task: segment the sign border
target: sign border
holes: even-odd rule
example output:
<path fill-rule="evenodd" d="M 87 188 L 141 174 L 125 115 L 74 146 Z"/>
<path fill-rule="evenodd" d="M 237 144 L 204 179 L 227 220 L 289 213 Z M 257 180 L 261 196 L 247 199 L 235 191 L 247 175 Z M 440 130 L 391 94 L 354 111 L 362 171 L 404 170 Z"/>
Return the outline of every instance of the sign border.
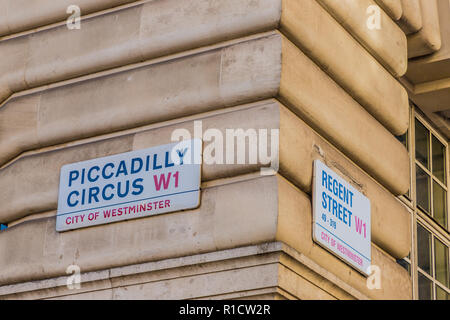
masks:
<path fill-rule="evenodd" d="M 312 190 L 312 197 L 311 201 L 312 207 L 312 236 L 313 242 L 320 246 L 322 248 L 329 252 L 334 256 L 342 261 L 356 271 L 362 275 L 366 277 L 370 276 L 372 274 L 367 272 L 367 270 L 359 269 L 354 265 L 349 262 L 319 241 L 316 237 L 315 231 L 317 227 L 315 219 L 315 197 L 317 196 L 315 191 L 317 174 L 317 167 L 316 163 L 320 162 L 320 163 L 328 168 L 340 178 L 344 180 L 349 184 L 341 175 L 337 173 L 326 165 L 325 163 L 318 159 L 314 159 L 313 164 Z M 372 242 L 371 229 L 370 232 L 370 259 L 368 259 L 371 267 L 372 263 Z M 371 202 L 369 198 L 364 195 L 369 201 L 370 219 L 372 214 L 371 209 Z M 357 252 L 363 256 L 363 255 L 348 245 L 343 240 L 338 239 L 343 242 L 353 250 Z M 362 194 L 358 189 L 357 191 Z M 355 190 L 357 189 L 352 186 Z M 325 230 L 332 233 L 326 229 Z M 364 256 L 366 259 L 368 258 Z"/>

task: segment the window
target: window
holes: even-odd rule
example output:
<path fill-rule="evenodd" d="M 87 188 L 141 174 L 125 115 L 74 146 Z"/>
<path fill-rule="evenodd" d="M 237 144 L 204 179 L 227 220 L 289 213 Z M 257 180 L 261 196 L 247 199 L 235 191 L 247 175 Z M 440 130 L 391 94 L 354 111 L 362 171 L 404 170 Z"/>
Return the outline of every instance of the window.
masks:
<path fill-rule="evenodd" d="M 418 291 L 419 299 L 429 300 L 433 298 L 437 299 L 446 298 L 443 300 L 447 300 L 449 295 L 449 247 L 447 246 L 431 232 L 426 229 L 421 223 L 417 223 L 417 260 L 418 282 Z"/>
<path fill-rule="evenodd" d="M 447 218 L 448 214 L 447 205 L 446 166 L 447 156 L 446 158 L 447 149 L 446 145 L 432 132 L 425 126 L 419 118 L 415 117 L 415 174 L 416 196 L 416 202 L 418 207 L 427 214 L 431 216 L 437 223 L 445 229 L 448 228 Z"/>
<path fill-rule="evenodd" d="M 448 300 L 450 296 L 449 282 L 450 272 L 449 266 L 450 262 L 449 248 L 450 244 L 448 210 L 449 203 L 448 188 L 448 142 L 427 120 L 414 105 L 411 104 L 410 127 L 407 133 L 397 139 L 407 148 L 410 155 L 411 183 L 409 192 L 400 198 L 407 207 L 411 215 L 412 229 L 412 249 L 409 257 L 396 261 L 410 273 L 413 283 L 413 298 L 423 300 Z"/>

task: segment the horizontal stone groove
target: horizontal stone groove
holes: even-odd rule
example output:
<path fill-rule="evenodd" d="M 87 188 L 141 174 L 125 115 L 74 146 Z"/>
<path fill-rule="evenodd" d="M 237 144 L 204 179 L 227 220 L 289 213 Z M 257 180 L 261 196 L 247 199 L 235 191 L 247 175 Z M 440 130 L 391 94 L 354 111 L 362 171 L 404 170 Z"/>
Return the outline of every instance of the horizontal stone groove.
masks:
<path fill-rule="evenodd" d="M 403 12 L 401 19 L 397 23 L 402 29 L 405 33 L 407 35 L 414 33 L 418 31 L 422 28 L 422 17 L 420 4 L 419 0 L 401 0 Z"/>
<path fill-rule="evenodd" d="M 336 266 L 340 260 L 330 254 L 312 241 L 312 217 L 309 199 L 300 191 L 281 177 L 278 177 L 279 206 L 278 231 L 279 236 L 277 240 L 287 244 L 299 252 L 310 258 L 323 267 Z M 382 286 L 381 290 L 371 290 L 367 288 L 367 278 L 358 273 L 353 269 L 341 269 L 340 267 L 333 269 L 332 273 L 362 293 L 373 299 L 411 299 L 412 290 L 410 277 L 406 271 L 390 257 L 374 246 L 372 246 L 372 265 L 376 265 L 381 268 Z M 308 209 L 304 208 L 305 204 Z"/>
<path fill-rule="evenodd" d="M 398 81 L 337 22 L 318 2 L 307 0 L 283 0 L 283 8 L 281 22 L 281 31 L 328 74 L 372 115 L 389 130 L 395 135 L 402 135 L 408 128 L 409 111 L 408 96 L 406 91 Z"/>
<path fill-rule="evenodd" d="M 410 178 L 408 154 L 406 149 L 395 137 L 370 115 L 302 52 L 287 39 L 283 37 L 283 64 L 279 97 L 297 114 L 316 130 L 331 142 L 340 150 L 394 194 L 399 195 L 405 194 L 409 188 Z M 392 153 L 387 153 L 385 148 L 390 149 Z"/>
<path fill-rule="evenodd" d="M 395 21 L 399 20 L 401 18 L 402 14 L 403 11 L 402 6 L 399 0 L 375 0 L 384 11 Z"/>
<path fill-rule="evenodd" d="M 73 0 L 35 0 L 31 1 L 23 0 L 0 0 L 0 37 L 8 36 L 40 27 L 67 20 L 72 15 L 67 13 L 67 9 L 72 5 L 76 5 L 80 8 L 80 12 L 83 16 L 100 11 L 126 4 L 138 1 L 139 0 L 77 0 L 75 4 Z"/>
<path fill-rule="evenodd" d="M 371 29 L 368 26 L 369 15 L 367 12 L 368 8 L 377 4 L 372 0 L 318 0 L 319 3 L 351 34 L 355 37 L 362 46 L 367 50 L 395 77 L 400 77 L 406 73 L 408 61 L 407 54 L 407 41 L 404 33 L 382 9 L 380 12 L 380 29 L 375 28 Z"/>
<path fill-rule="evenodd" d="M 372 241 L 396 258 L 404 258 L 410 251 L 410 216 L 405 207 L 388 191 L 381 186 L 366 173 L 354 164 L 338 150 L 312 130 L 308 125 L 286 108 L 280 106 L 280 135 L 281 139 L 280 152 L 280 173 L 306 193 L 312 193 L 313 160 L 319 159 L 340 175 L 371 200 L 372 220 Z"/>
<path fill-rule="evenodd" d="M 289 102 L 313 126 L 321 133 L 327 132 L 332 142 L 395 194 L 403 194 L 409 186 L 409 171 L 405 169 L 406 149 L 377 122 L 297 48 L 275 31 L 237 41 L 234 45 L 229 45 L 175 60 L 171 60 L 129 71 L 49 90 L 12 100 L 0 110 L 2 122 L 0 126 L 4 137 L 0 143 L 4 162 L 23 151 L 75 140 L 216 109 L 220 107 L 276 96 L 278 91 L 281 99 Z M 391 159 L 383 150 L 388 146 L 396 157 Z M 373 139 L 372 132 L 378 132 L 378 139 Z M 374 152 L 380 155 L 375 160 L 372 156 Z M 291 72 L 297 69 L 305 72 Z M 338 134 L 331 135 L 331 130 Z M 317 79 L 311 83 L 310 78 Z M 355 140 L 356 136 L 363 140 Z"/>
<path fill-rule="evenodd" d="M 372 261 L 381 268 L 382 290 L 368 290 L 366 286 L 366 278 L 320 247 L 313 244 L 311 236 L 311 206 L 309 197 L 278 176 L 266 176 L 243 182 L 213 187 L 202 192 L 202 206 L 198 209 L 83 229 L 74 232 L 56 233 L 55 228 L 55 218 L 47 218 L 16 226 L 6 232 L 0 233 L 0 263 L 1 269 L 0 284 L 8 284 L 64 275 L 67 265 L 76 264 L 85 272 L 121 266 L 226 249 L 247 245 L 275 241 L 281 241 L 292 247 L 323 267 L 334 265 L 333 273 L 353 287 L 372 298 L 396 299 L 409 297 L 411 288 L 408 274 L 394 261 L 379 251 L 376 247 L 372 247 Z M 389 278 L 395 275 L 396 282 Z M 128 250 L 131 245 L 135 250 Z M 237 218 L 241 223 L 236 224 Z M 247 210 L 250 205 L 252 210 Z"/>
<path fill-rule="evenodd" d="M 4 163 L 25 151 L 149 124 L 216 109 L 226 106 L 277 95 L 281 71 L 281 39 L 277 33 L 268 33 L 245 39 L 239 39 L 217 47 L 207 48 L 174 59 L 162 60 L 144 66 L 83 81 L 23 96 L 10 100 L 0 111 L 0 163 Z"/>
<path fill-rule="evenodd" d="M 130 265 L 117 267 L 99 271 L 85 272 L 81 273 L 82 278 L 85 285 L 92 282 L 116 279 L 115 281 L 109 281 L 109 287 L 118 286 L 125 284 L 136 284 L 140 282 L 125 277 L 135 277 L 134 276 L 183 267 L 193 267 L 188 274 L 195 274 L 202 266 L 224 260 L 230 260 L 238 258 L 248 258 L 254 255 L 267 254 L 264 263 L 273 263 L 278 260 L 273 255 L 279 256 L 276 253 L 283 249 L 283 244 L 278 242 L 271 242 L 258 245 L 241 247 L 206 253 L 167 259 L 139 264 Z M 67 276 L 17 284 L 5 285 L 0 287 L 0 296 L 16 293 L 20 293 L 28 291 L 33 291 L 66 286 Z M 178 277 L 175 273 L 168 271 L 161 279 L 169 279 Z M 251 265 L 255 265 L 255 261 L 251 260 L 250 265 L 247 261 L 246 266 Z"/>
<path fill-rule="evenodd" d="M 55 210 L 57 206 L 58 185 L 60 168 L 65 164 L 113 154 L 143 149 L 172 142 L 171 136 L 175 129 L 186 129 L 194 136 L 194 122 L 201 119 L 203 134 L 211 129 L 218 130 L 225 139 L 227 129 L 242 129 L 248 134 L 252 129 L 257 135 L 261 129 L 268 131 L 268 156 L 274 152 L 270 136 L 272 128 L 279 130 L 279 149 L 280 173 L 306 192 L 310 193 L 312 181 L 312 164 L 314 159 L 320 159 L 336 170 L 359 190 L 367 195 L 372 201 L 373 218 L 372 223 L 373 241 L 395 257 L 402 258 L 409 253 L 410 245 L 409 216 L 404 207 L 388 192 L 327 142 L 316 134 L 311 128 L 274 99 L 232 109 L 228 111 L 209 116 L 199 115 L 194 119 L 176 124 L 117 137 L 68 148 L 64 147 L 50 152 L 27 157 L 0 171 L 0 202 L 4 203 L 0 212 L 0 221 L 11 221 L 23 218 L 34 212 Z M 202 167 L 202 181 L 209 181 L 236 176 L 251 172 L 255 172 L 266 166 L 260 157 L 256 164 L 250 164 L 247 157 L 246 164 L 232 164 L 204 163 Z M 253 146 L 249 140 L 244 143 L 247 153 Z M 225 163 L 226 145 L 224 140 L 224 148 L 220 153 L 224 155 L 221 160 Z M 203 148 L 216 146 L 205 141 Z M 27 199 L 24 204 L 23 193 L 27 193 Z"/>
<path fill-rule="evenodd" d="M 81 30 L 68 30 L 65 25 L 33 34 L 0 42 L 0 54 L 5 58 L 0 61 L 0 101 L 4 101 L 12 93 L 92 73 L 206 45 L 275 28 L 280 16 L 280 5 L 278 1 L 268 0 L 235 0 L 221 1 L 195 0 L 189 1 L 166 0 L 148 2 L 106 14 L 83 20 Z"/>
<path fill-rule="evenodd" d="M 281 242 L 272 242 L 207 253 L 168 259 L 146 263 L 114 268 L 98 271 L 81 273 L 83 287 L 76 290 L 75 296 L 66 286 L 67 276 L 10 285 L 0 287 L 0 299 L 59 299 L 79 297 L 90 295 L 98 297 L 100 291 L 129 286 L 145 283 L 164 281 L 180 278 L 188 279 L 193 276 L 205 274 L 216 274 L 222 271 L 274 264 L 283 265 L 298 276 L 303 277 L 314 284 L 320 283 L 321 287 L 327 292 L 336 296 L 340 299 L 352 299 L 356 298 L 367 300 L 367 296 L 352 288 L 335 276 L 318 265 L 310 259 Z M 312 297 L 314 293 L 301 286 L 302 293 Z M 245 295 L 246 291 L 239 291 L 232 294 L 236 296 Z M 281 280 L 277 282 L 278 288 L 285 287 Z M 259 291 L 267 292 L 276 287 L 270 287 Z M 202 297 L 196 295 L 194 299 L 211 297 L 210 295 Z M 274 272 L 273 277 L 278 279 L 279 272 Z M 223 294 L 215 297 L 222 299 L 227 297 Z M 187 298 L 187 295 L 180 298 Z"/>
<path fill-rule="evenodd" d="M 235 0 L 211 2 L 206 0 L 183 1 L 173 0 L 149 2 L 85 20 L 81 30 L 71 31 L 64 26 L 11 40 L 0 42 L 0 53 L 8 58 L 0 61 L 0 101 L 4 100 L 13 93 L 145 60 L 275 28 L 280 24 L 294 40 L 364 107 L 396 135 L 404 133 L 407 127 L 407 93 L 382 66 L 315 1 L 306 0 L 300 5 L 297 0 Z M 343 61 L 355 61 L 359 68 L 347 67 Z M 324 36 L 331 35 L 332 42 L 320 41 Z M 321 29 L 315 28 L 316 23 L 311 18 L 320 20 Z M 180 8 L 173 13 L 173 6 Z"/>
<path fill-rule="evenodd" d="M 437 0 L 419 0 L 420 2 L 422 21 L 423 26 L 419 31 L 408 36 L 408 57 L 411 58 L 422 56 L 433 53 L 439 50 L 442 44 L 440 30 L 438 8 Z"/>
<path fill-rule="evenodd" d="M 258 204 L 254 215 L 243 214 L 243 201 L 252 201 L 255 195 L 249 188 L 245 191 L 239 187 L 242 183 L 216 186 L 202 190 L 201 205 L 198 209 L 161 215 L 124 222 L 115 223 L 97 227 L 81 229 L 73 232 L 56 233 L 55 228 L 55 218 L 45 218 L 18 225 L 0 234 L 0 244 L 1 268 L 0 283 L 4 284 L 56 276 L 64 274 L 66 259 L 80 266 L 84 272 L 187 255 L 203 253 L 255 243 L 270 241 L 268 234 L 275 234 L 277 205 L 276 200 L 276 186 L 272 177 L 243 182 L 245 186 L 257 187 L 262 193 L 256 196 L 264 200 Z M 21 249 L 20 259 L 27 258 L 18 265 L 14 260 L 16 250 Z M 17 246 L 13 248 L 10 241 L 2 237 L 15 239 Z M 247 223 L 253 224 L 254 231 L 248 232 Z M 231 204 L 224 198 L 227 194 L 234 200 Z M 236 228 L 237 217 L 244 228 Z M 72 256 L 77 251 L 81 254 L 75 261 Z M 239 195 L 233 195 L 237 185 L 239 190 Z M 173 240 L 163 245 L 168 236 Z M 14 259 L 8 261 L 2 258 L 8 256 Z M 170 252 L 163 248 L 167 245 L 171 247 Z M 133 246 L 135 250 L 125 249 L 129 245 Z M 16 281 L 10 277 L 16 273 Z M 25 229 L 34 229 L 32 233 Z M 137 237 L 130 237 L 133 233 Z M 155 244 L 149 247 L 148 243 Z M 28 251 L 31 255 L 23 253 Z M 24 241 L 19 241 L 19 236 Z M 254 241 L 247 242 L 250 238 Z M 82 253 L 87 248 L 86 254 Z M 235 230 L 230 232 L 229 228 Z"/>

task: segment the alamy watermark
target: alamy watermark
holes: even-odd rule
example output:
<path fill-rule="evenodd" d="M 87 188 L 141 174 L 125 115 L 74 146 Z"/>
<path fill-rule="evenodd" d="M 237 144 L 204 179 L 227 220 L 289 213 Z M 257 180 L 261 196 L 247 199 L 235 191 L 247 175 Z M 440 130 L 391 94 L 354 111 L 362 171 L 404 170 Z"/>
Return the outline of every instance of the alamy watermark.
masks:
<path fill-rule="evenodd" d="M 69 290 L 80 289 L 81 287 L 81 270 L 79 266 L 77 265 L 71 265 L 67 267 L 66 272 L 69 275 L 66 281 L 66 285 Z"/>
<path fill-rule="evenodd" d="M 375 265 L 371 265 L 366 269 L 369 274 L 366 281 L 366 285 L 369 290 L 377 290 L 381 289 L 381 270 L 379 266 Z"/>
<path fill-rule="evenodd" d="M 366 22 L 366 25 L 369 30 L 381 30 L 381 8 L 377 5 L 371 5 L 366 9 L 366 14 L 369 15 L 369 16 Z"/>
<path fill-rule="evenodd" d="M 174 152 L 178 152 L 175 150 L 183 150 L 183 141 L 194 139 L 199 139 L 203 140 L 203 156 L 193 160 L 189 157 L 185 157 L 186 161 L 193 161 L 195 165 L 203 163 L 207 165 L 220 164 L 250 164 L 265 166 L 260 169 L 262 175 L 272 175 L 279 171 L 279 129 L 244 129 L 240 128 L 220 130 L 215 128 L 210 128 L 204 131 L 202 121 L 194 121 L 194 135 L 192 136 L 190 131 L 184 128 L 173 130 L 171 137 L 172 142 L 181 142 L 173 148 Z M 179 159 L 180 157 L 174 154 L 171 159 Z"/>
<path fill-rule="evenodd" d="M 81 10 L 79 6 L 75 5 L 71 5 L 67 7 L 66 13 L 70 15 L 66 21 L 66 25 L 69 30 L 77 30 L 81 29 Z"/>

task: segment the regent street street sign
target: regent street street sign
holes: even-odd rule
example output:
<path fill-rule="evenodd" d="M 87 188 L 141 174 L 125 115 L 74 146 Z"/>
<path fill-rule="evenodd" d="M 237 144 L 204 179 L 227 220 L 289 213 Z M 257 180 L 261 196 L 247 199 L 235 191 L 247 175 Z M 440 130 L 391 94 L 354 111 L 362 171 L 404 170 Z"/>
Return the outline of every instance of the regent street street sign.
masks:
<path fill-rule="evenodd" d="M 194 139 L 90 160 L 66 165 L 61 167 L 56 227 L 56 231 L 64 231 L 125 220 L 147 217 L 154 215 L 195 208 L 200 205 L 201 164 L 202 140 Z"/>

